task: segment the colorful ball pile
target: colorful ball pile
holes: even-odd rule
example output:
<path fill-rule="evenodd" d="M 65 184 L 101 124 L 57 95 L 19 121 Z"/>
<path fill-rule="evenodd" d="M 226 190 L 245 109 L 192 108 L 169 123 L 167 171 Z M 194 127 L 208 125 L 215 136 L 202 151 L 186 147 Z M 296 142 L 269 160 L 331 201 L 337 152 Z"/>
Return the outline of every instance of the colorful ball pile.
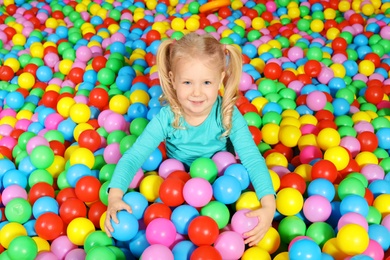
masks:
<path fill-rule="evenodd" d="M 378 0 L 216 0 L 212 1 L 166 0 L 61 0 L 51 1 L 21 0 L 0 0 L 0 259 L 140 259 L 146 260 L 255 259 L 297 260 L 314 259 L 390 259 L 390 73 L 390 2 Z M 248 123 L 253 139 L 264 156 L 274 185 L 277 209 L 272 226 L 257 246 L 249 248 L 244 245 L 243 234 L 257 224 L 258 219 L 248 219 L 244 213 L 261 206 L 252 189 L 246 169 L 230 154 L 221 151 L 212 158 L 198 158 L 187 173 L 180 161 L 166 158 L 164 143 L 153 152 L 135 176 L 124 199 L 133 208 L 133 214 L 120 212 L 113 238 L 106 237 L 103 224 L 107 203 L 107 187 L 120 156 L 131 147 L 151 119 L 159 110 L 161 89 L 155 64 L 155 55 L 161 41 L 167 38 L 179 39 L 188 32 L 209 33 L 225 44 L 234 44 L 243 52 L 243 73 L 239 86 L 241 95 L 236 104 Z"/>

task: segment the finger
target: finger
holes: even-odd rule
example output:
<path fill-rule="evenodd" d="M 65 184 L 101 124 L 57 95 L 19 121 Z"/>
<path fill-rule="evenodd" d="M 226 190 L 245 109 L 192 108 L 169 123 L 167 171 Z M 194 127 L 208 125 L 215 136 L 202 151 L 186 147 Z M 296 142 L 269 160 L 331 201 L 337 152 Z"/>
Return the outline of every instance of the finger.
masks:
<path fill-rule="evenodd" d="M 132 213 L 132 209 L 128 204 L 125 208 L 125 209 L 128 213 Z"/>

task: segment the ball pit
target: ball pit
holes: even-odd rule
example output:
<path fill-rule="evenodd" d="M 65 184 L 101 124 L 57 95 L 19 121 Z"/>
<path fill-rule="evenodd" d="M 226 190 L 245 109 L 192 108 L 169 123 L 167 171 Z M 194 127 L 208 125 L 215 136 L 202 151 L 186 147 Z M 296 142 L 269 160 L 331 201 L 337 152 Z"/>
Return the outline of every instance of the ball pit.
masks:
<path fill-rule="evenodd" d="M 256 259 L 296 260 L 315 259 L 390 259 L 390 159 L 390 79 L 390 5 L 388 1 L 254 0 L 210 1 L 170 0 L 72 1 L 0 0 L 0 259 L 141 259 L 145 260 Z M 124 199 L 133 208 L 133 214 L 120 212 L 113 239 L 106 236 L 103 223 L 107 204 L 107 186 L 119 158 L 134 142 L 161 106 L 157 98 L 161 95 L 155 57 L 158 46 L 166 38 L 180 39 L 187 32 L 209 33 L 225 44 L 233 44 L 242 50 L 243 72 L 239 86 L 240 98 L 235 103 L 247 122 L 255 142 L 265 158 L 276 194 L 277 211 L 271 228 L 256 246 L 249 248 L 244 245 L 242 234 L 255 225 L 256 221 L 248 220 L 243 213 L 261 207 L 251 186 L 248 174 L 237 158 L 226 152 L 219 152 L 211 158 L 197 158 L 187 173 L 182 162 L 167 158 L 164 143 L 156 149 L 138 171 Z"/>

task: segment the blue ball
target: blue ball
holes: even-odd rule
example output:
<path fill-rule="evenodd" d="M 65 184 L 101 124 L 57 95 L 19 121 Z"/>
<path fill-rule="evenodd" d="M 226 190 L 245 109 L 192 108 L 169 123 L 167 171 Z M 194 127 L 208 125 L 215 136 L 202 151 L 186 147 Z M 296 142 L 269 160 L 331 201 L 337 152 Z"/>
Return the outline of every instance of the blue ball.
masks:
<path fill-rule="evenodd" d="M 194 250 L 197 248 L 191 241 L 187 240 L 183 240 L 178 243 L 173 247 L 172 251 L 175 260 L 185 260 L 190 259 L 191 256 Z"/>
<path fill-rule="evenodd" d="M 23 225 L 25 228 L 27 232 L 27 235 L 31 237 L 36 236 L 37 236 L 37 234 L 35 230 L 35 226 L 36 220 L 34 219 L 32 219 L 30 220 L 23 224 Z"/>
<path fill-rule="evenodd" d="M 156 170 L 161 163 L 163 158 L 161 152 L 157 147 L 149 156 L 146 160 L 142 165 L 141 168 L 146 171 L 151 171 Z"/>
<path fill-rule="evenodd" d="M 370 224 L 368 230 L 369 238 L 379 243 L 384 251 L 387 251 L 390 247 L 390 232 L 385 226 L 377 224 Z"/>
<path fill-rule="evenodd" d="M 368 185 L 368 189 L 373 193 L 374 197 L 375 198 L 380 195 L 383 194 L 390 194 L 390 182 L 387 180 L 382 180 L 378 179 L 373 181 Z"/>
<path fill-rule="evenodd" d="M 36 75 L 37 79 L 43 82 L 47 82 L 51 80 L 53 77 L 53 71 L 47 66 L 41 66 L 37 68 Z"/>
<path fill-rule="evenodd" d="M 349 212 L 353 212 L 358 213 L 365 217 L 367 217 L 367 216 L 369 212 L 369 206 L 366 200 L 362 197 L 358 195 L 353 194 L 349 195 L 348 195 L 344 198 L 342 200 L 340 204 L 340 211 L 341 215 L 343 215 Z"/>
<path fill-rule="evenodd" d="M 307 239 L 301 239 L 293 243 L 290 249 L 288 254 L 290 260 L 295 260 L 322 259 L 322 253 L 320 247 L 314 241 Z"/>
<path fill-rule="evenodd" d="M 142 254 L 146 248 L 150 246 L 150 245 L 146 238 L 146 230 L 139 230 L 132 240 L 130 240 L 129 245 L 130 250 L 133 256 L 139 259 Z"/>
<path fill-rule="evenodd" d="M 32 212 L 35 219 L 36 219 L 41 215 L 48 212 L 51 212 L 58 215 L 59 213 L 59 205 L 57 201 L 53 198 L 48 196 L 44 196 L 39 198 L 34 202 L 32 209 Z"/>
<path fill-rule="evenodd" d="M 27 174 L 19 170 L 15 169 L 11 169 L 4 173 L 2 180 L 2 185 L 5 189 L 6 188 L 11 185 L 16 184 L 22 187 L 22 188 L 26 188 L 27 186 L 28 181 L 27 178 Z"/>
<path fill-rule="evenodd" d="M 125 211 L 121 211 L 117 213 L 117 217 L 119 222 L 118 224 L 111 220 L 111 224 L 114 230 L 112 233 L 113 238 L 120 241 L 129 241 L 133 238 L 134 238 L 137 233 L 139 230 L 139 225 L 138 221 L 134 215 Z"/>
<path fill-rule="evenodd" d="M 350 109 L 350 105 L 348 101 L 346 99 L 342 98 L 336 98 L 332 101 L 332 105 L 334 108 L 334 114 L 335 116 L 339 116 L 348 114 Z"/>
<path fill-rule="evenodd" d="M 146 118 L 147 116 L 148 110 L 147 106 L 141 103 L 134 103 L 130 105 L 127 111 L 127 114 L 129 118 L 129 120 L 134 120 L 132 119 L 143 117 L 141 118 Z"/>
<path fill-rule="evenodd" d="M 74 164 L 69 167 L 66 173 L 66 179 L 70 186 L 74 188 L 75 187 L 78 180 L 85 176 L 93 176 L 92 172 L 90 168 L 83 164 Z"/>
<path fill-rule="evenodd" d="M 329 180 L 320 178 L 314 180 L 308 185 L 307 192 L 308 196 L 316 195 L 320 195 L 324 197 L 329 201 L 333 201 L 336 192 L 334 187 L 332 183 Z"/>
<path fill-rule="evenodd" d="M 171 220 L 172 222 L 175 226 L 176 230 L 179 234 L 186 235 L 188 234 L 188 229 L 189 225 L 193 219 L 199 216 L 199 214 L 198 210 L 193 207 L 189 205 L 180 205 L 173 210 L 171 216 Z"/>
<path fill-rule="evenodd" d="M 240 183 L 235 177 L 227 175 L 222 175 L 215 180 L 212 186 L 213 188 L 213 193 L 216 200 L 221 202 L 224 204 L 231 204 L 237 201 L 241 194 L 241 187 Z"/>
<path fill-rule="evenodd" d="M 236 178 L 239 182 L 240 184 L 241 190 L 244 190 L 249 187 L 250 181 L 249 175 L 245 167 L 241 164 L 237 163 L 238 164 L 232 164 L 228 166 L 225 170 L 223 174 L 227 176 L 231 176 Z"/>
<path fill-rule="evenodd" d="M 8 106 L 14 110 L 18 110 L 23 107 L 23 106 L 25 102 L 24 96 L 19 92 L 17 91 L 13 91 L 15 92 L 11 92 L 5 97 L 6 105 Z"/>
<path fill-rule="evenodd" d="M 0 159 L 0 180 L 1 180 L 4 174 L 5 173 L 10 170 L 12 170 L 16 169 L 16 167 L 14 163 L 10 160 L 8 159 Z"/>
<path fill-rule="evenodd" d="M 378 146 L 383 149 L 390 149 L 390 128 L 380 128 L 376 133 L 376 135 L 378 139 Z"/>
<path fill-rule="evenodd" d="M 148 202 L 144 195 L 138 192 L 134 191 L 125 194 L 122 200 L 130 206 L 132 210 L 132 213 L 138 220 L 142 219 L 145 211 L 148 206 Z"/>

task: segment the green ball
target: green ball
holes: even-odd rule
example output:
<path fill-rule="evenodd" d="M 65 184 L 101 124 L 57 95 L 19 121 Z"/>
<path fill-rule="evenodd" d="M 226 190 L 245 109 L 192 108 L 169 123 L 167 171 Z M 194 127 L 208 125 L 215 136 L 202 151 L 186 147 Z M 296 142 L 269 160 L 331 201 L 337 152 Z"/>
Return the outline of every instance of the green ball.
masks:
<path fill-rule="evenodd" d="M 295 101 L 291 99 L 285 98 L 283 98 L 279 100 L 278 103 L 284 111 L 285 110 L 289 110 L 287 109 L 295 110 L 295 109 L 297 106 Z"/>
<path fill-rule="evenodd" d="M 99 192 L 99 196 L 100 200 L 103 204 L 107 206 L 108 204 L 108 191 L 107 191 L 108 189 L 109 181 L 105 181 L 107 182 L 104 182 L 100 188 Z"/>
<path fill-rule="evenodd" d="M 140 136 L 147 125 L 148 125 L 149 121 L 148 119 L 139 117 L 141 118 L 136 118 L 131 122 L 130 127 L 130 133 L 138 137 L 139 136 Z"/>
<path fill-rule="evenodd" d="M 38 254 L 38 247 L 36 243 L 31 237 L 27 236 L 19 236 L 15 238 L 14 238 L 9 245 L 8 250 L 7 248 L 8 256 L 12 259 L 16 259 L 31 260 L 35 259 Z"/>
<path fill-rule="evenodd" d="M 39 169 L 45 169 L 47 168 L 53 163 L 54 159 L 54 153 L 52 149 L 50 147 L 41 145 L 36 147 L 31 151 L 30 155 L 30 159 L 33 166 Z"/>
<path fill-rule="evenodd" d="M 23 198 L 15 198 L 11 200 L 10 200 L 5 207 L 5 215 L 7 219 L 11 222 L 16 222 L 22 224 L 26 223 L 31 217 L 32 213 L 32 207 L 29 202 L 25 199 Z"/>
<path fill-rule="evenodd" d="M 283 98 L 294 100 L 296 99 L 297 95 L 295 91 L 289 88 L 284 88 L 282 89 L 278 92 L 281 96 Z"/>
<path fill-rule="evenodd" d="M 306 225 L 304 221 L 300 218 L 296 216 L 287 216 L 281 220 L 279 225 L 278 227 L 278 231 L 280 235 L 281 241 L 288 244 L 289 243 L 296 237 L 299 236 L 304 236 L 306 232 Z"/>
<path fill-rule="evenodd" d="M 247 38 L 249 42 L 252 42 L 256 40 L 260 39 L 261 35 L 262 36 L 260 32 L 256 30 L 252 30 L 247 33 Z"/>
<path fill-rule="evenodd" d="M 346 31 L 342 32 L 341 32 L 339 36 L 340 37 L 344 38 L 348 44 L 351 44 L 353 40 L 354 36 L 349 32 Z"/>
<path fill-rule="evenodd" d="M 300 31 L 305 32 L 309 30 L 310 28 L 310 26 L 311 22 L 309 20 L 305 19 L 300 19 L 297 24 L 297 27 Z"/>
<path fill-rule="evenodd" d="M 278 102 L 281 98 L 280 94 L 278 93 L 270 93 L 264 96 L 268 101 L 269 102 L 271 102 L 278 103 Z"/>
<path fill-rule="evenodd" d="M 264 142 L 261 142 L 257 147 L 261 154 L 263 154 L 267 151 L 272 149 L 272 147 L 268 144 Z"/>
<path fill-rule="evenodd" d="M 351 127 L 355 124 L 354 123 L 351 117 L 346 115 L 344 115 L 336 117 L 335 122 L 338 127 L 344 126 L 348 126 Z"/>
<path fill-rule="evenodd" d="M 180 40 L 184 35 L 184 33 L 182 32 L 176 31 L 172 33 L 171 38 L 172 39 L 176 40 Z"/>
<path fill-rule="evenodd" d="M 108 246 L 109 249 L 113 252 L 114 252 L 115 256 L 115 259 L 118 260 L 126 260 L 126 256 L 123 251 L 119 248 L 115 246 Z"/>
<path fill-rule="evenodd" d="M 110 246 L 114 245 L 114 242 L 112 238 L 108 237 L 106 233 L 102 231 L 98 230 L 91 233 L 86 237 L 84 244 L 84 249 L 87 254 L 93 247 L 100 246 Z"/>
<path fill-rule="evenodd" d="M 334 237 L 335 237 L 335 232 L 332 226 L 325 222 L 316 222 L 312 224 L 307 228 L 306 236 L 310 237 L 311 238 L 322 248 L 325 243 L 325 242 Z"/>
<path fill-rule="evenodd" d="M 363 184 L 359 179 L 352 177 L 348 178 L 348 177 L 341 181 L 338 187 L 338 196 L 341 200 L 345 198 L 346 196 L 354 194 L 354 195 L 358 195 L 362 197 L 364 197 L 365 193 L 365 188 Z"/>
<path fill-rule="evenodd" d="M 269 123 L 273 123 L 274 124 L 279 125 L 282 119 L 282 115 L 274 111 L 269 111 L 264 114 L 262 118 L 263 124 L 263 126 Z"/>
<path fill-rule="evenodd" d="M 36 134 L 32 132 L 31 132 L 28 131 L 23 133 L 19 136 L 18 141 L 18 147 L 23 150 L 26 150 L 26 146 L 28 142 L 31 138 L 36 136 Z"/>
<path fill-rule="evenodd" d="M 390 122 L 387 118 L 380 116 L 375 118 L 371 121 L 371 123 L 375 131 L 377 131 L 382 128 L 390 128 Z"/>
<path fill-rule="evenodd" d="M 51 186 L 54 182 L 53 176 L 46 170 L 44 169 L 36 169 L 30 174 L 28 179 L 29 187 L 31 187 L 37 183 L 40 182 L 44 182 L 50 184 Z"/>
<path fill-rule="evenodd" d="M 66 49 L 68 50 L 64 50 L 63 55 L 63 59 L 67 59 L 73 61 L 75 61 L 76 57 L 76 51 L 73 49 Z"/>
<path fill-rule="evenodd" d="M 348 136 L 356 137 L 357 135 L 357 131 L 351 126 L 342 126 L 338 128 L 338 132 L 341 138 Z"/>
<path fill-rule="evenodd" d="M 261 81 L 258 86 L 258 89 L 263 96 L 267 96 L 266 95 L 271 93 L 275 93 L 277 92 L 276 87 L 276 82 L 270 79 L 265 79 Z"/>
<path fill-rule="evenodd" d="M 57 185 L 60 190 L 71 187 L 71 186 L 68 182 L 66 176 L 66 171 L 61 172 L 57 178 Z"/>
<path fill-rule="evenodd" d="M 361 104 L 360 109 L 362 111 L 368 111 L 377 112 L 377 108 L 376 105 L 375 105 L 371 103 L 363 103 L 365 104 Z"/>
<path fill-rule="evenodd" d="M 191 2 L 188 6 L 188 9 L 191 14 L 198 14 L 199 12 L 200 4 L 196 1 Z"/>
<path fill-rule="evenodd" d="M 20 64 L 21 68 L 23 68 L 30 63 L 30 61 L 32 57 L 28 54 L 23 54 L 19 56 L 18 60 Z"/>
<path fill-rule="evenodd" d="M 104 159 L 104 156 L 101 154 L 97 155 L 95 155 L 95 162 L 92 168 L 92 170 L 100 170 L 106 163 Z"/>
<path fill-rule="evenodd" d="M 200 213 L 202 216 L 206 216 L 210 217 L 215 220 L 217 224 L 219 229 L 221 229 L 225 227 L 229 222 L 230 218 L 230 213 L 228 207 L 224 204 L 218 201 L 211 201 L 201 209 Z"/>
<path fill-rule="evenodd" d="M 205 179 L 211 183 L 216 179 L 218 172 L 217 166 L 213 160 L 209 158 L 199 157 L 201 158 L 198 158 L 194 161 L 193 162 L 190 167 L 190 176 L 193 178 L 201 178 Z"/>
<path fill-rule="evenodd" d="M 256 128 L 260 128 L 262 123 L 262 122 L 261 118 L 259 114 L 254 112 L 249 112 L 245 114 L 244 113 L 244 118 L 249 126 L 255 126 Z"/>
<path fill-rule="evenodd" d="M 99 174 L 99 180 L 102 184 L 102 182 L 110 181 L 116 166 L 116 164 L 106 164 L 100 169 Z"/>
<path fill-rule="evenodd" d="M 126 135 L 120 142 L 120 152 L 122 155 L 134 144 L 137 139 L 137 136 L 133 135 Z"/>
<path fill-rule="evenodd" d="M 382 159 L 379 163 L 379 164 L 386 173 L 390 171 L 390 157 L 389 157 Z"/>
<path fill-rule="evenodd" d="M 86 255 L 86 260 L 98 260 L 102 259 L 109 260 L 116 260 L 116 256 L 114 252 L 107 247 L 103 246 L 94 246 Z"/>
<path fill-rule="evenodd" d="M 48 142 L 53 141 L 58 141 L 62 143 L 63 144 L 65 143 L 65 139 L 62 133 L 58 130 L 48 130 L 44 135 L 45 138 Z"/>
<path fill-rule="evenodd" d="M 118 143 L 127 135 L 124 131 L 120 130 L 117 130 L 110 132 L 107 138 L 107 144 Z"/>
<path fill-rule="evenodd" d="M 245 37 L 245 33 L 246 33 L 244 28 L 240 26 L 237 25 L 233 27 L 232 30 L 241 37 L 243 37 L 241 38 Z"/>
<path fill-rule="evenodd" d="M 351 89 L 347 88 L 343 88 L 339 90 L 336 93 L 335 97 L 338 98 L 342 98 L 346 100 L 351 105 L 355 98 L 354 96 L 355 94 Z"/>
<path fill-rule="evenodd" d="M 351 178 L 352 177 L 357 179 L 361 181 L 361 182 L 364 186 L 365 187 L 367 188 L 368 186 L 368 181 L 366 177 L 362 174 L 357 172 L 352 172 L 347 175 L 348 178 Z"/>
<path fill-rule="evenodd" d="M 98 75 L 97 73 L 98 81 L 102 84 L 108 86 L 114 83 L 115 81 L 116 76 L 114 71 L 108 68 L 101 68 L 103 69 L 99 70 Z"/>
<path fill-rule="evenodd" d="M 306 57 L 310 60 L 314 60 L 321 61 L 323 58 L 323 51 L 318 47 L 310 47 L 307 52 Z"/>
<path fill-rule="evenodd" d="M 374 224 L 380 224 L 382 219 L 382 216 L 378 209 L 372 206 L 369 206 L 368 216 L 367 214 L 366 219 L 369 225 Z"/>
<path fill-rule="evenodd" d="M 124 63 L 120 60 L 113 58 L 112 59 L 108 59 L 106 63 L 106 68 L 107 68 L 113 71 L 114 73 L 114 74 L 119 72 L 119 70 L 123 67 Z"/>
<path fill-rule="evenodd" d="M 120 21 L 121 16 L 121 12 L 119 10 L 115 9 L 111 10 L 109 13 L 109 17 L 115 20 L 116 21 Z"/>
<path fill-rule="evenodd" d="M 373 152 L 375 156 L 379 159 L 383 159 L 388 157 L 389 156 L 387 151 L 385 149 L 381 148 L 378 147 L 374 152 Z"/>
<path fill-rule="evenodd" d="M 372 50 L 372 52 L 377 54 L 378 56 L 382 58 L 385 53 L 384 47 L 382 45 L 378 44 L 375 44 L 371 46 Z"/>

